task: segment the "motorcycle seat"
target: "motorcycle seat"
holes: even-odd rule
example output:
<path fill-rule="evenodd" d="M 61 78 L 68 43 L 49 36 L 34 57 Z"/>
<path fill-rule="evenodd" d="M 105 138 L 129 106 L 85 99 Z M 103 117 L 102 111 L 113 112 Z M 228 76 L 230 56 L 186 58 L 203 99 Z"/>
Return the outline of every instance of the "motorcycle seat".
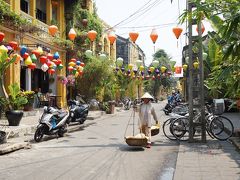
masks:
<path fill-rule="evenodd" d="M 61 119 L 67 115 L 67 112 L 62 112 L 57 116 Z"/>

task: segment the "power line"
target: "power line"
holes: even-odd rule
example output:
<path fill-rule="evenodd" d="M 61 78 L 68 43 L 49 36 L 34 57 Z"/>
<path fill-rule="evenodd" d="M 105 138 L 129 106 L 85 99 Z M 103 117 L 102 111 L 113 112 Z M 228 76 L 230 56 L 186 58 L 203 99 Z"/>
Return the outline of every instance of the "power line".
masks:
<path fill-rule="evenodd" d="M 161 24 L 155 25 L 140 26 L 133 26 L 125 27 L 127 26 L 123 27 L 125 26 L 122 27 L 120 26 L 115 29 L 137 29 L 142 28 L 157 27 L 163 27 L 172 25 L 176 24 L 176 22 L 172 22 L 172 23 Z"/>

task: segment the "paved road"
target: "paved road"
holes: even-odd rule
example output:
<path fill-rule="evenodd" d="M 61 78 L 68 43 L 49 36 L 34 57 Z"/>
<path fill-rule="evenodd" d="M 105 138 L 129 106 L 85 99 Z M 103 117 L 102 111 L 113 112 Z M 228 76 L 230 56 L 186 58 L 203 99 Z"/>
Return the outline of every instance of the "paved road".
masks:
<path fill-rule="evenodd" d="M 151 149 L 129 147 L 124 140 L 124 132 L 132 110 L 124 112 L 120 112 L 115 116 L 106 116 L 103 118 L 92 121 L 92 124 L 77 132 L 67 134 L 64 138 L 54 139 L 35 144 L 33 144 L 33 148 L 29 150 L 23 150 L 4 156 L 0 156 L 0 179 L 13 180 L 11 179 L 38 180 L 53 180 L 55 179 L 70 180 L 76 179 L 81 180 L 93 180 L 97 179 L 102 180 L 132 180 L 136 179 L 141 180 L 146 180 L 162 179 L 167 180 L 172 178 L 175 167 L 178 150 L 178 143 L 168 141 L 163 135 L 162 132 L 158 135 L 153 137 L 154 144 Z M 160 110 L 164 104 L 154 104 L 159 118 L 161 117 L 161 121 L 167 118 Z M 131 124 L 128 128 L 127 135 L 132 134 L 132 120 Z M 138 121 L 135 118 L 135 123 Z"/>

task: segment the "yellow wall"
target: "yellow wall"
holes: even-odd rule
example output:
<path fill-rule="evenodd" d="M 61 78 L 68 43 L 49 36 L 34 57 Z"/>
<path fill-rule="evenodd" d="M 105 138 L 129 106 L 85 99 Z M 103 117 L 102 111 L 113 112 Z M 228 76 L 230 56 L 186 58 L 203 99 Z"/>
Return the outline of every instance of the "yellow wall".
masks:
<path fill-rule="evenodd" d="M 60 55 L 62 62 L 63 66 L 66 67 L 66 54 L 65 50 L 61 49 L 58 47 L 48 42 L 44 41 L 44 39 L 40 38 L 31 34 L 24 34 L 22 41 L 23 44 L 41 44 L 45 46 L 45 47 L 49 47 L 52 51 L 51 53 L 58 51 Z M 6 70 L 5 87 L 6 87 L 15 82 L 19 83 L 20 85 L 20 69 L 21 71 L 20 64 L 17 65 L 13 64 Z M 60 36 L 65 37 L 64 33 L 65 29 L 64 7 L 64 0 L 59 0 L 58 16 Z M 0 31 L 4 33 L 5 33 L 5 41 L 9 42 L 10 41 L 16 41 L 20 44 L 20 40 L 17 38 L 19 34 L 19 32 L 14 31 L 5 27 L 0 26 Z M 62 85 L 61 83 L 57 82 L 57 95 L 61 96 L 62 97 L 56 100 L 59 102 L 57 102 L 59 106 L 64 107 L 62 106 L 67 106 L 66 99 L 66 86 Z M 29 3 L 30 9 L 29 14 L 33 20 L 34 23 L 38 23 L 41 25 L 45 24 L 36 20 L 35 12 L 36 6 L 35 0 L 30 0 L 30 5 Z M 17 13 L 20 14 L 20 0 L 10 0 L 11 11 L 12 10 Z M 51 6 L 50 0 L 46 0 L 47 4 L 47 24 L 50 25 L 52 16 L 51 10 L 52 4 Z M 60 75 L 64 75 L 65 77 L 66 73 L 65 68 L 64 68 L 60 71 L 58 70 L 57 74 Z"/>

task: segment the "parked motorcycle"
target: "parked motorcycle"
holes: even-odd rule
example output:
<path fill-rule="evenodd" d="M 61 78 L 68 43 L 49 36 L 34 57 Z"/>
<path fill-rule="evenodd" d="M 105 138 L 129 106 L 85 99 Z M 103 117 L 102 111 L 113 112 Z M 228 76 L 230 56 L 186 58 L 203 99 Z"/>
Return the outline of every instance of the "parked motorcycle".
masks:
<path fill-rule="evenodd" d="M 45 106 L 44 109 L 44 111 L 40 118 L 39 123 L 39 124 L 34 135 L 34 139 L 36 142 L 40 142 L 43 137 L 43 135 L 51 135 L 58 134 L 59 137 L 63 137 L 64 133 L 66 132 L 67 122 L 69 118 L 69 111 L 62 110 L 49 106 L 50 107 Z"/>
<path fill-rule="evenodd" d="M 89 106 L 88 104 L 80 103 L 80 101 L 74 100 L 69 100 L 69 105 L 70 117 L 68 121 L 68 123 L 73 122 L 80 122 L 78 123 L 83 124 L 84 122 L 87 118 L 89 110 Z"/>
<path fill-rule="evenodd" d="M 124 108 L 125 110 L 129 110 L 131 107 L 132 102 L 130 98 L 126 98 L 128 99 L 125 99 L 124 104 Z"/>

